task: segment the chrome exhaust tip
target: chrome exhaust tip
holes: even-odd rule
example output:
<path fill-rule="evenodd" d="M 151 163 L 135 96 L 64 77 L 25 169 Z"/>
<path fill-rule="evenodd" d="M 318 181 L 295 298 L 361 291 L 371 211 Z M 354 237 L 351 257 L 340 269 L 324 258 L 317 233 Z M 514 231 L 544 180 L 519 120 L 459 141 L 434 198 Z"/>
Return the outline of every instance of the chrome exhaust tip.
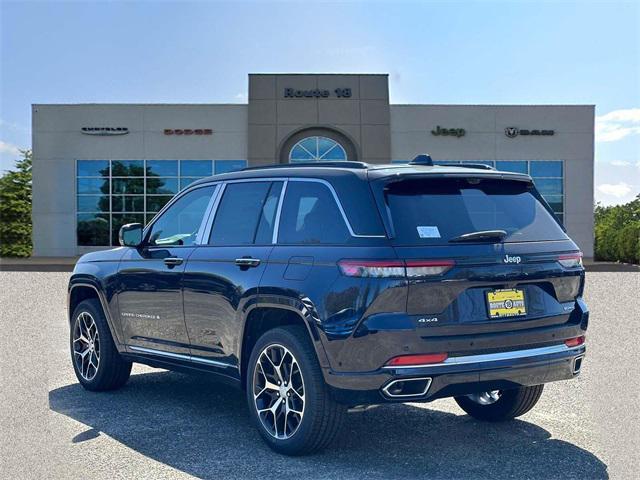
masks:
<path fill-rule="evenodd" d="M 572 367 L 572 371 L 574 375 L 576 375 L 580 373 L 581 368 L 583 359 L 584 359 L 584 355 L 576 356 L 573 360 Z"/>
<path fill-rule="evenodd" d="M 392 381 L 382 388 L 382 391 L 385 396 L 389 398 L 417 398 L 426 395 L 431 385 L 432 381 L 432 377 L 419 377 L 421 378 L 398 379 Z"/>

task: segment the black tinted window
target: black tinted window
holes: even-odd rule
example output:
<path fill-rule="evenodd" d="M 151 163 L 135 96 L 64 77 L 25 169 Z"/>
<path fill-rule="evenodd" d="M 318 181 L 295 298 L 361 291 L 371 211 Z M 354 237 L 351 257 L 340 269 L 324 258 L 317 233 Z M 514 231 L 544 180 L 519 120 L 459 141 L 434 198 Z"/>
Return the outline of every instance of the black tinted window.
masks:
<path fill-rule="evenodd" d="M 487 179 L 439 179 L 405 180 L 385 186 L 385 196 L 395 233 L 394 243 L 410 245 L 431 244 L 447 244 L 450 239 L 468 233 L 491 230 L 503 230 L 507 232 L 504 242 L 515 242 L 565 239 L 566 235 L 556 221 L 534 194 L 533 186 L 525 182 Z"/>
<path fill-rule="evenodd" d="M 263 244 L 271 243 L 274 222 L 278 198 L 282 184 L 281 182 L 247 182 L 243 183 L 232 183 L 227 185 L 217 210 L 209 241 L 210 245 L 238 245 L 258 243 Z"/>
<path fill-rule="evenodd" d="M 284 244 L 337 244 L 344 243 L 348 240 L 350 235 L 340 211 L 332 194 L 326 185 L 315 182 L 289 182 L 286 190 L 279 229 L 278 242 Z"/>
<path fill-rule="evenodd" d="M 196 236 L 215 187 L 211 186 L 197 189 L 190 192 L 180 198 L 164 212 L 152 226 L 149 238 L 150 245 L 194 245 Z"/>

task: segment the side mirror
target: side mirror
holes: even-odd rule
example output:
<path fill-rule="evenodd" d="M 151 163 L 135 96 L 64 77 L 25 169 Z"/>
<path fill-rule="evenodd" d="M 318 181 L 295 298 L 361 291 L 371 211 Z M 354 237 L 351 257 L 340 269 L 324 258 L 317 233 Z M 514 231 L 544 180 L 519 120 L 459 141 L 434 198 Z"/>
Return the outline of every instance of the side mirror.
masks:
<path fill-rule="evenodd" d="M 121 246 L 137 247 L 142 244 L 143 228 L 142 224 L 138 223 L 130 223 L 122 226 L 119 231 L 119 242 Z"/>

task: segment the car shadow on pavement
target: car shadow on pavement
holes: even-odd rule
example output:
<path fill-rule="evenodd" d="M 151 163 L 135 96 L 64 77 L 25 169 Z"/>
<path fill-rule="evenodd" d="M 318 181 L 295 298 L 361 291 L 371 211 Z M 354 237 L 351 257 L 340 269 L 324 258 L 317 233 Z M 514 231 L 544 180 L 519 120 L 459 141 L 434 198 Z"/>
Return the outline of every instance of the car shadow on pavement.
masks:
<path fill-rule="evenodd" d="M 591 453 L 565 441 L 550 438 L 549 432 L 533 424 L 520 420 L 500 424 L 479 422 L 463 414 L 458 415 L 409 405 L 387 405 L 365 412 L 349 414 L 341 433 L 332 446 L 320 454 L 294 458 L 277 455 L 268 449 L 251 423 L 243 393 L 206 377 L 160 371 L 132 376 L 125 388 L 115 392 L 95 393 L 86 391 L 77 383 L 52 390 L 49 395 L 50 409 L 91 427 L 67 441 L 78 444 L 93 440 L 103 433 L 141 454 L 191 475 L 203 478 L 260 478 L 282 476 L 289 478 L 496 478 L 608 478 L 606 465 Z"/>

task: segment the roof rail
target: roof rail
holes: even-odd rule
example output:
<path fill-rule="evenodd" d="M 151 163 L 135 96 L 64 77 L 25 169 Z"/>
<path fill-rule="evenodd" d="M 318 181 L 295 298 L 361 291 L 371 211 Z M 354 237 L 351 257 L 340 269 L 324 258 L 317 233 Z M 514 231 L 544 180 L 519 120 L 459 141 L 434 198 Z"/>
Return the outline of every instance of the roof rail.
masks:
<path fill-rule="evenodd" d="M 308 167 L 306 168 L 323 167 L 357 169 L 366 169 L 370 166 L 367 163 L 355 161 L 327 161 L 325 162 L 305 162 L 281 164 L 266 165 L 258 166 L 246 167 L 242 169 L 243 171 L 252 170 L 256 170 L 278 168 L 301 168 Z"/>
<path fill-rule="evenodd" d="M 479 163 L 470 163 L 467 162 L 463 163 L 438 163 L 437 166 L 443 166 L 458 167 L 469 168 L 489 170 L 497 170 L 492 166 L 488 165 Z"/>
<path fill-rule="evenodd" d="M 433 161 L 430 155 L 426 154 L 418 154 L 414 159 L 409 162 L 410 165 L 419 165 L 434 166 Z"/>

